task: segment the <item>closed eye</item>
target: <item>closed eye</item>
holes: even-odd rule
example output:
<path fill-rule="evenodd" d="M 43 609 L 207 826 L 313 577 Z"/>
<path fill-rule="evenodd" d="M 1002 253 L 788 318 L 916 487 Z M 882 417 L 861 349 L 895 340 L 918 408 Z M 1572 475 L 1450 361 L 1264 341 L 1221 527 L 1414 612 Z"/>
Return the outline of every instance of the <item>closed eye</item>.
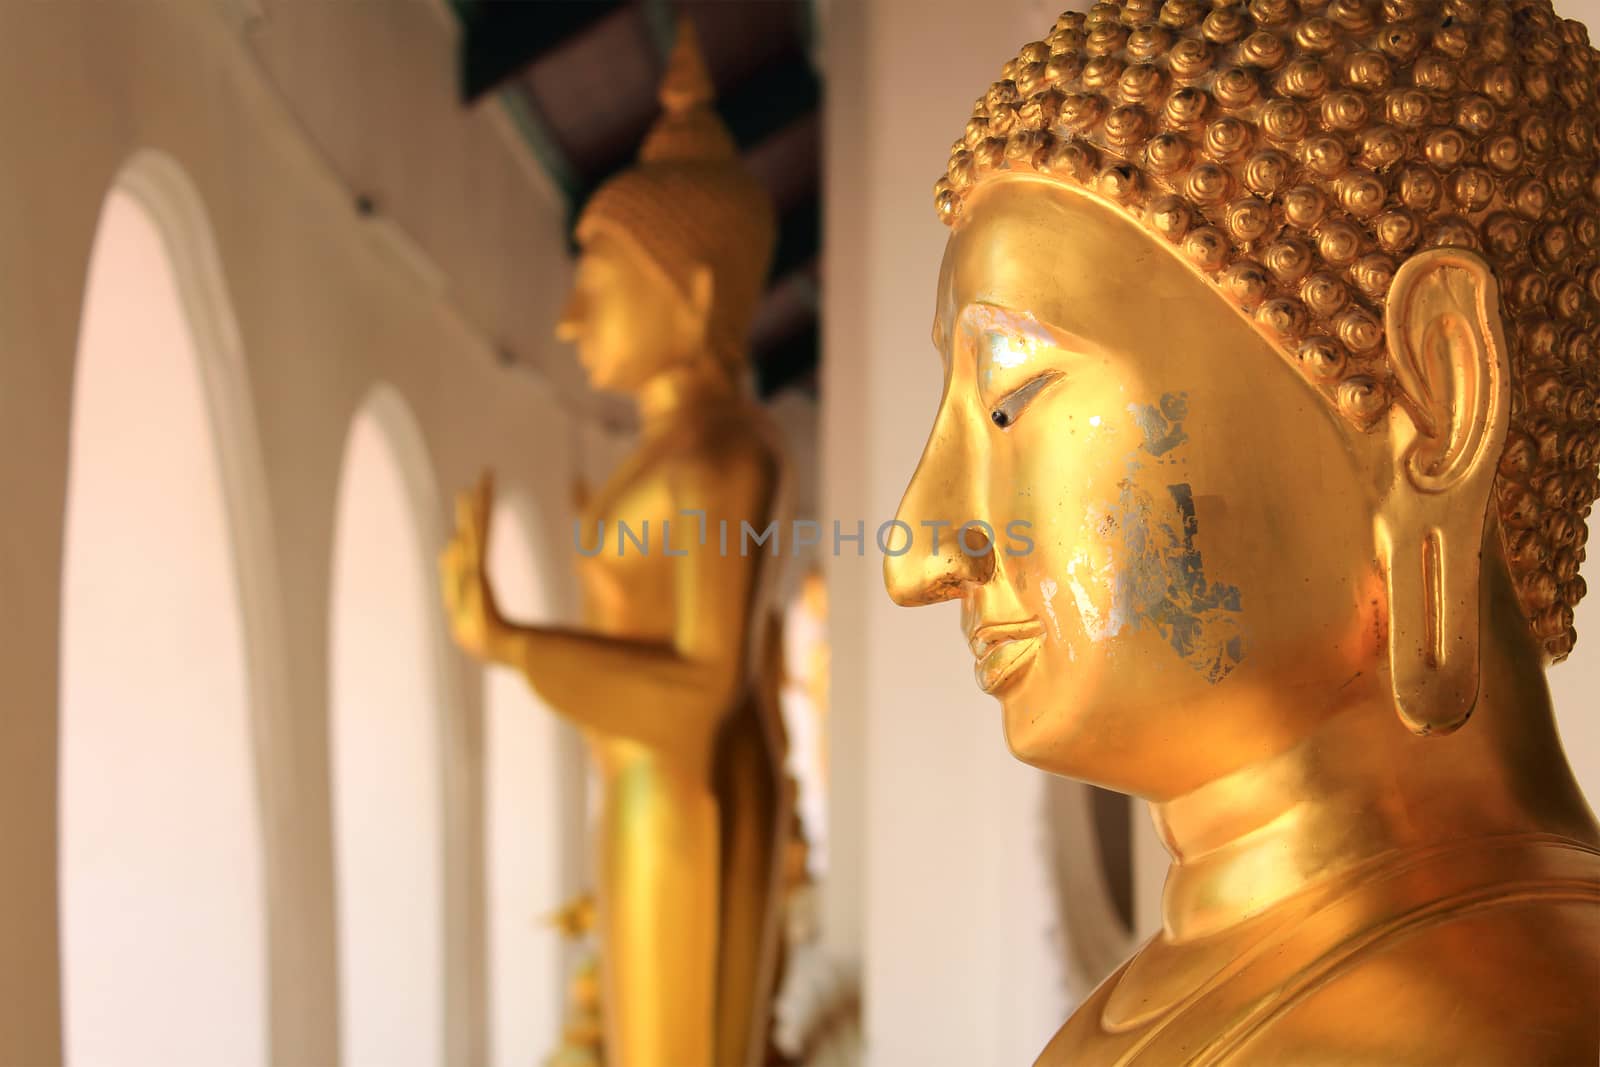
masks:
<path fill-rule="evenodd" d="M 1046 388 L 1062 376 L 1060 371 L 1048 371 L 1031 379 L 1002 397 L 990 411 L 990 419 L 998 428 L 1005 429 L 1014 424 L 1031 402 Z"/>

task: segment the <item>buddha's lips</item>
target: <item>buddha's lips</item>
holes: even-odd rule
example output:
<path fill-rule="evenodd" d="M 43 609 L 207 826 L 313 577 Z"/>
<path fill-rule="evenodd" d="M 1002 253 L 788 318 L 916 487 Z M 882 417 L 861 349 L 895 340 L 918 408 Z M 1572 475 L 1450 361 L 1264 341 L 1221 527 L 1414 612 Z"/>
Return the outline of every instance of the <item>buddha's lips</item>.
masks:
<path fill-rule="evenodd" d="M 1034 619 L 1021 622 L 981 625 L 973 629 L 969 636 L 969 647 L 976 659 L 975 677 L 980 689 L 993 693 L 1030 663 L 1043 637 L 1043 626 Z"/>
<path fill-rule="evenodd" d="M 972 628 L 968 635 L 969 647 L 975 657 L 981 658 L 996 645 L 1006 641 L 1017 641 L 1039 636 L 1043 633 L 1043 626 L 1036 620 L 1024 620 L 1019 622 L 982 624 Z"/>

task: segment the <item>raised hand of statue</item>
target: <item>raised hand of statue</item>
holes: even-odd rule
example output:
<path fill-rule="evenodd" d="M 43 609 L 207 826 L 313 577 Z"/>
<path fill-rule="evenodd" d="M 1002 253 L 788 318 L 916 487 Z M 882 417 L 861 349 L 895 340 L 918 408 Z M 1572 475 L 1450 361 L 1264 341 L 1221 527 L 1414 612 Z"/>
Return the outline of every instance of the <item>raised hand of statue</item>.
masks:
<path fill-rule="evenodd" d="M 492 477 L 486 470 L 476 486 L 456 495 L 456 532 L 440 557 L 440 574 L 444 601 L 454 639 L 467 652 L 480 659 L 495 659 L 495 639 L 503 626 L 486 573 L 485 560 L 488 544 L 488 524 L 492 499 Z"/>

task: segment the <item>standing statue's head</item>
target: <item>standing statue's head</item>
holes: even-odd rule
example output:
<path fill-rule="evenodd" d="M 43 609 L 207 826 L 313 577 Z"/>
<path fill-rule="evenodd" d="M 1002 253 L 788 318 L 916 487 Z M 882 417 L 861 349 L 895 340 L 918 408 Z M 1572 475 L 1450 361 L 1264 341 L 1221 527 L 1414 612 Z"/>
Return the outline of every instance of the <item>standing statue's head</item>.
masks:
<path fill-rule="evenodd" d="M 1415 733 L 1446 733 L 1464 722 L 1478 697 L 1481 659 L 1538 665 L 1568 655 L 1600 446 L 1600 164 L 1596 128 L 1596 56 L 1581 25 L 1557 17 L 1547 0 L 1123 0 L 1060 16 L 1046 39 L 1025 45 L 977 105 L 935 191 L 937 213 L 952 228 L 939 283 L 933 336 L 945 373 L 944 399 L 899 516 L 917 531 L 909 551 L 885 560 L 886 584 L 902 604 L 960 598 L 982 685 L 1001 700 L 1012 751 L 1036 765 L 1138 792 L 1173 792 L 1286 748 L 1350 699 L 1389 700 Z"/>
<path fill-rule="evenodd" d="M 772 205 L 764 189 L 742 164 L 734 142 L 712 107 L 713 89 L 689 20 L 679 21 L 677 41 L 658 93 L 663 113 L 644 140 L 636 165 L 606 182 L 585 205 L 575 229 L 581 251 L 573 291 L 558 326 L 558 336 L 577 345 L 581 360 L 595 388 L 632 392 L 663 371 L 686 362 L 706 358 L 732 376 L 743 370 L 748 330 L 764 288 L 775 236 Z"/>

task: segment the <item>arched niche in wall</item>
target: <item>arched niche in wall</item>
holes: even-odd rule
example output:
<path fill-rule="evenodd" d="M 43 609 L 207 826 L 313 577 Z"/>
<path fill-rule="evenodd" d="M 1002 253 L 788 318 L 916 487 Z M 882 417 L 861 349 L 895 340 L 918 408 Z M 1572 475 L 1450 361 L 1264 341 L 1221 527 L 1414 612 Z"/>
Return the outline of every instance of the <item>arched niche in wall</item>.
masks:
<path fill-rule="evenodd" d="M 330 586 L 330 761 L 338 939 L 341 1054 L 344 1067 L 398 1067 L 455 1061 L 449 988 L 470 978 L 452 973 L 448 942 L 452 935 L 449 838 L 453 831 L 449 778 L 456 702 L 449 678 L 433 560 L 441 537 L 438 494 L 418 426 L 398 392 L 379 385 L 357 410 L 347 435 L 337 500 Z"/>
<path fill-rule="evenodd" d="M 263 471 L 238 334 L 199 196 L 171 158 L 145 151 L 125 166 L 105 203 L 90 263 L 77 355 L 63 557 L 60 738 L 60 889 L 64 1053 L 70 1062 L 250 1064 L 270 1059 L 269 917 L 280 930 L 293 916 L 269 916 L 281 837 L 274 770 L 284 702 L 283 647 Z"/>
<path fill-rule="evenodd" d="M 583 827 L 583 755 L 576 731 L 541 702 L 524 677 L 503 665 L 484 668 L 484 794 L 486 871 L 489 1062 L 496 1067 L 522 1067 L 543 1061 L 559 1044 L 565 989 L 564 947 L 559 932 L 545 920 L 579 886 Z M 548 621 L 552 608 L 540 566 L 545 559 L 535 538 L 532 505 L 522 492 L 501 492 L 491 517 L 487 561 L 501 609 L 518 621 Z"/>

